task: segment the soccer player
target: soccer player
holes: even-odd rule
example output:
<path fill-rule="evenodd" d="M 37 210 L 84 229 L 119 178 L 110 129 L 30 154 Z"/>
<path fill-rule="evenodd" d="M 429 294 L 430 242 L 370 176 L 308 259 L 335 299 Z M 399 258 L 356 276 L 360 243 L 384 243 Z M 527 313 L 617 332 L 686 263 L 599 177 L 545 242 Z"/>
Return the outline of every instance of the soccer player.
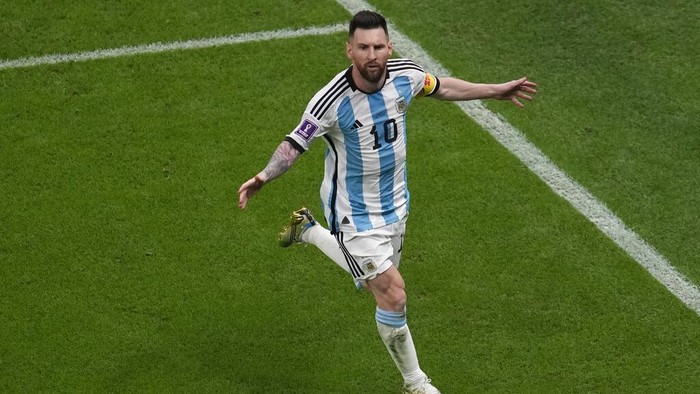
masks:
<path fill-rule="evenodd" d="M 406 322 L 406 297 L 404 281 L 398 270 L 409 206 L 406 171 L 406 112 L 413 99 L 423 96 L 452 101 L 493 98 L 507 100 L 522 108 L 522 100 L 532 100 L 536 85 L 525 77 L 500 84 L 479 84 L 448 77 L 439 78 L 424 71 L 419 65 L 408 59 L 391 59 L 393 46 L 389 39 L 386 21 L 382 15 L 369 11 L 361 11 L 351 18 L 345 51 L 352 65 L 339 73 L 311 99 L 298 125 L 279 145 L 265 168 L 239 187 L 239 208 L 244 209 L 249 201 L 263 186 L 286 172 L 314 140 L 321 139 L 326 143 L 325 173 L 320 192 L 328 229 L 316 222 L 307 207 L 294 211 L 290 223 L 279 236 L 279 243 L 285 247 L 301 241 L 315 245 L 351 276 L 357 285 L 367 288 L 376 300 L 376 321 L 379 334 L 404 379 L 403 393 L 440 393 L 419 366 L 413 340 Z"/>

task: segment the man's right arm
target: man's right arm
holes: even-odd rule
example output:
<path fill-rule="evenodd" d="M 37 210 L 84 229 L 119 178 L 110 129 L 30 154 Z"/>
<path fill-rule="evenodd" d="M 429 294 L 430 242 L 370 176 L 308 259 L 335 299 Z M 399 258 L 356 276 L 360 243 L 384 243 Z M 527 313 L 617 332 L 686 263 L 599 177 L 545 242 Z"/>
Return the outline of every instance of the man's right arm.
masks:
<path fill-rule="evenodd" d="M 300 151 L 293 147 L 291 143 L 286 140 L 282 141 L 273 154 L 266 167 L 258 175 L 264 175 L 263 181 L 266 183 L 282 175 L 290 168 L 300 155 Z"/>
<path fill-rule="evenodd" d="M 266 184 L 285 173 L 293 164 L 301 154 L 291 143 L 285 140 L 277 148 L 273 154 L 266 167 L 254 177 L 245 182 L 238 190 L 239 196 L 239 208 L 243 209 L 247 206 L 247 201 L 261 189 Z"/>

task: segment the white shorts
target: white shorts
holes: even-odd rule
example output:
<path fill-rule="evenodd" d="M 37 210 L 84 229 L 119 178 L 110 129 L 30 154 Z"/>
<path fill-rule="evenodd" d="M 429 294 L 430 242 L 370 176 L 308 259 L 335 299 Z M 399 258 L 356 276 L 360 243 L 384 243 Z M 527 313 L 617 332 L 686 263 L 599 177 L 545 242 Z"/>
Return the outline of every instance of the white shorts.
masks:
<path fill-rule="evenodd" d="M 379 274 L 390 268 L 392 264 L 398 268 L 400 263 L 407 216 L 398 222 L 378 228 L 356 233 L 341 232 L 335 235 L 337 241 L 342 251 L 355 281 L 365 281 L 373 279 Z"/>

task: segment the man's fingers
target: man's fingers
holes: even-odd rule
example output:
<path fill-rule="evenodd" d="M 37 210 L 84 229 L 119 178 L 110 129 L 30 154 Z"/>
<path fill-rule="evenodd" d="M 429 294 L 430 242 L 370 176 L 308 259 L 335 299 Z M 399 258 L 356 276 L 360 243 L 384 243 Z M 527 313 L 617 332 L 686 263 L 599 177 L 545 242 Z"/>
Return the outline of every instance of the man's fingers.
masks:
<path fill-rule="evenodd" d="M 524 93 L 520 92 L 519 91 L 516 95 L 517 97 L 530 101 L 534 100 L 533 99 L 533 97 Z"/>
<path fill-rule="evenodd" d="M 523 106 L 525 105 L 521 103 L 515 95 L 513 97 L 512 95 L 510 101 L 514 103 L 517 106 L 521 108 L 525 107 Z"/>
<path fill-rule="evenodd" d="M 245 190 L 243 190 L 243 185 L 240 190 L 239 188 L 239 200 L 238 205 L 240 209 L 244 209 L 246 207 L 248 199 L 246 194 L 247 194 Z"/>
<path fill-rule="evenodd" d="M 238 191 L 239 198 L 239 202 L 238 205 L 240 209 L 244 209 L 246 207 L 248 198 L 248 192 L 251 184 L 255 182 L 254 178 L 247 181 L 243 184 L 240 187 Z"/>

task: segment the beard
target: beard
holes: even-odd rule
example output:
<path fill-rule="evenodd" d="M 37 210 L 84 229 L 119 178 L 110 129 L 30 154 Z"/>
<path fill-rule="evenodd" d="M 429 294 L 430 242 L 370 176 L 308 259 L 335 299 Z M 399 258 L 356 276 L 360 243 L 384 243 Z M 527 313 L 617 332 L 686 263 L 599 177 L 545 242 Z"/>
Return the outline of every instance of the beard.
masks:
<path fill-rule="evenodd" d="M 373 63 L 370 65 L 377 66 L 376 68 L 371 68 L 366 65 L 363 67 L 358 67 L 358 70 L 363 78 L 369 82 L 374 83 L 378 83 L 384 75 L 386 68 L 382 65 L 378 63 Z"/>

